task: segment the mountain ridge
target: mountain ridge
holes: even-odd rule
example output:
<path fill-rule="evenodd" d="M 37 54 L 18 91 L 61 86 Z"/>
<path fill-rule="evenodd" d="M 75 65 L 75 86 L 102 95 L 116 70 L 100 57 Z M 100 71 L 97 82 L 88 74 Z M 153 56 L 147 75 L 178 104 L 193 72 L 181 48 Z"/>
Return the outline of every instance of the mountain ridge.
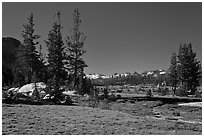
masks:
<path fill-rule="evenodd" d="M 88 78 L 93 79 L 100 79 L 98 78 L 105 79 L 110 78 L 121 77 L 125 77 L 135 75 L 148 76 L 150 75 L 156 77 L 159 75 L 165 75 L 167 72 L 167 70 L 159 69 L 161 70 L 155 70 L 145 71 L 141 73 L 136 72 L 136 71 L 132 73 L 131 72 L 119 73 L 115 73 L 112 75 L 107 76 L 107 75 L 96 73 L 90 73 L 86 75 Z"/>

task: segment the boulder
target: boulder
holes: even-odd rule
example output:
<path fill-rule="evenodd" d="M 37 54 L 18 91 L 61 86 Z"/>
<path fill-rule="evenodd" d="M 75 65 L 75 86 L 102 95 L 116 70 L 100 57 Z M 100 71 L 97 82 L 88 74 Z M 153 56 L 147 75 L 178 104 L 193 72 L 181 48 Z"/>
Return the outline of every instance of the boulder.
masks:
<path fill-rule="evenodd" d="M 2 92 L 2 98 L 6 98 L 10 96 L 15 96 L 17 93 L 19 89 L 20 88 L 16 88 L 14 87 L 7 90 L 3 91 Z"/>
<path fill-rule="evenodd" d="M 14 92 L 12 93 L 16 92 L 15 93 L 19 91 L 20 88 L 16 88 L 15 87 L 8 89 L 8 92 Z"/>
<path fill-rule="evenodd" d="M 84 100 L 89 100 L 93 98 L 89 95 L 87 94 L 86 94 L 84 94 Z"/>
<path fill-rule="evenodd" d="M 74 91 L 64 91 L 63 94 L 71 96 L 77 96 L 77 91 L 73 90 Z"/>
<path fill-rule="evenodd" d="M 21 87 L 18 91 L 18 93 L 21 93 L 27 96 L 32 96 L 33 93 L 35 89 L 35 84 L 33 83 L 29 83 L 31 84 L 27 84 Z M 38 82 L 37 84 L 36 82 L 36 87 L 40 94 L 45 94 L 45 89 L 46 91 L 47 85 L 46 84 L 42 82 Z"/>
<path fill-rule="evenodd" d="M 48 94 L 44 96 L 43 99 L 44 100 L 54 99 L 54 96 L 52 96 L 49 94 Z"/>

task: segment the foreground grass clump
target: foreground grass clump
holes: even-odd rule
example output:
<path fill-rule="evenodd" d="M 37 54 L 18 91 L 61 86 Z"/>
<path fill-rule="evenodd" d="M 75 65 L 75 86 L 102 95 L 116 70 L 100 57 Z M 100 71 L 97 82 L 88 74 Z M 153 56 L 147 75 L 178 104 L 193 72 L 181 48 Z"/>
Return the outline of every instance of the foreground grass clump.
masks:
<path fill-rule="evenodd" d="M 59 135 L 67 134 L 65 135 L 74 134 L 78 135 L 89 134 L 98 134 L 102 135 L 121 134 L 125 135 L 132 134 L 202 134 L 202 126 L 198 124 L 191 124 L 172 121 L 161 120 L 129 114 L 117 111 L 109 110 L 102 110 L 98 108 L 83 107 L 77 106 L 46 105 L 19 105 L 3 104 L 2 111 L 2 134 L 7 135 L 27 134 L 28 135 L 41 135 L 39 134 L 48 135 L 54 135 L 61 134 Z"/>

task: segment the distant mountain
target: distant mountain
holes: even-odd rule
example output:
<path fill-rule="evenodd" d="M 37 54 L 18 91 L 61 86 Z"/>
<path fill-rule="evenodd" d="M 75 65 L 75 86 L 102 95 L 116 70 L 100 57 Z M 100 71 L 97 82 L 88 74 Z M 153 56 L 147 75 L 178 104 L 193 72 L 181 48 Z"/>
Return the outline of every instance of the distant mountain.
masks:
<path fill-rule="evenodd" d="M 155 70 L 151 71 L 146 71 L 140 74 L 136 72 L 130 73 L 131 72 L 120 73 L 122 74 L 118 73 L 114 73 L 113 75 L 108 76 L 101 74 L 97 74 L 95 73 L 86 75 L 88 78 L 93 79 L 102 79 L 115 78 L 120 77 L 135 76 L 151 76 L 158 77 L 160 75 L 164 75 L 168 72 L 165 70 Z"/>
<path fill-rule="evenodd" d="M 165 70 L 155 70 L 151 71 L 146 71 L 141 74 L 143 76 L 152 76 L 156 77 L 160 75 L 164 75 L 168 72 Z"/>
<path fill-rule="evenodd" d="M 92 73 L 94 74 L 90 74 L 86 75 L 88 77 L 86 78 L 95 79 L 104 79 L 109 78 L 109 76 L 105 76 L 107 75 Z"/>

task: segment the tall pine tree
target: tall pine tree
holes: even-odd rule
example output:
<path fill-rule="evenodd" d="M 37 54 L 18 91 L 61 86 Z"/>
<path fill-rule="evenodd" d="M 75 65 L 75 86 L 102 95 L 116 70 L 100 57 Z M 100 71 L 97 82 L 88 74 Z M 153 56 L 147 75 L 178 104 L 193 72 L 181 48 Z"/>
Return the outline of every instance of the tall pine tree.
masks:
<path fill-rule="evenodd" d="M 191 91 L 191 94 L 194 94 L 198 85 L 199 85 L 199 80 L 201 77 L 201 65 L 199 60 L 198 62 L 196 58 L 196 54 L 197 53 L 193 52 L 192 45 L 190 44 L 185 44 L 187 43 L 180 45 L 178 56 L 179 66 L 179 70 L 178 68 L 179 74 L 179 78 L 181 82 L 181 86 L 182 84 L 186 89 Z"/>
<path fill-rule="evenodd" d="M 23 41 L 21 46 L 19 47 L 17 55 L 16 66 L 14 72 L 17 73 L 23 74 L 25 81 L 22 83 L 28 83 L 32 82 L 32 76 L 35 74 L 33 73 L 37 74 L 39 71 L 39 56 L 37 51 L 36 50 L 36 45 L 38 45 L 38 42 L 34 42 L 41 36 L 34 34 L 34 26 L 35 26 L 34 22 L 33 13 L 31 13 L 31 14 L 28 18 L 28 23 L 23 25 L 24 29 L 22 32 Z M 15 74 L 15 76 L 19 76 L 19 74 Z M 17 77 L 18 78 L 13 78 L 15 79 L 19 78 Z"/>
<path fill-rule="evenodd" d="M 87 65 L 83 59 L 82 56 L 85 52 L 85 51 L 83 48 L 84 43 L 86 36 L 79 30 L 79 26 L 81 23 L 80 14 L 77 8 L 76 10 L 75 8 L 73 17 L 74 21 L 74 25 L 73 32 L 72 36 L 67 36 L 66 41 L 68 46 L 67 47 L 67 63 L 68 61 L 67 69 L 68 69 L 73 80 L 73 84 L 74 88 L 80 91 L 83 86 L 82 85 L 83 82 L 82 82 L 85 75 L 84 72 L 84 68 L 88 66 Z"/>
<path fill-rule="evenodd" d="M 171 59 L 169 70 L 169 78 L 170 84 L 172 88 L 173 92 L 173 95 L 175 95 L 176 90 L 178 82 L 179 82 L 178 77 L 177 62 L 177 54 L 175 53 L 173 53 Z"/>
<path fill-rule="evenodd" d="M 64 44 L 62 38 L 61 30 L 62 28 L 60 18 L 60 12 L 58 11 L 55 22 L 54 23 L 51 30 L 49 31 L 48 35 L 48 39 L 45 41 L 47 45 L 48 49 L 48 70 L 50 75 L 49 78 L 49 83 L 50 81 L 52 91 L 51 94 L 54 95 L 55 99 L 60 99 L 62 93 L 61 93 L 60 89 L 61 79 L 65 78 L 66 75 L 65 72 L 63 60 L 65 59 L 64 48 Z"/>

